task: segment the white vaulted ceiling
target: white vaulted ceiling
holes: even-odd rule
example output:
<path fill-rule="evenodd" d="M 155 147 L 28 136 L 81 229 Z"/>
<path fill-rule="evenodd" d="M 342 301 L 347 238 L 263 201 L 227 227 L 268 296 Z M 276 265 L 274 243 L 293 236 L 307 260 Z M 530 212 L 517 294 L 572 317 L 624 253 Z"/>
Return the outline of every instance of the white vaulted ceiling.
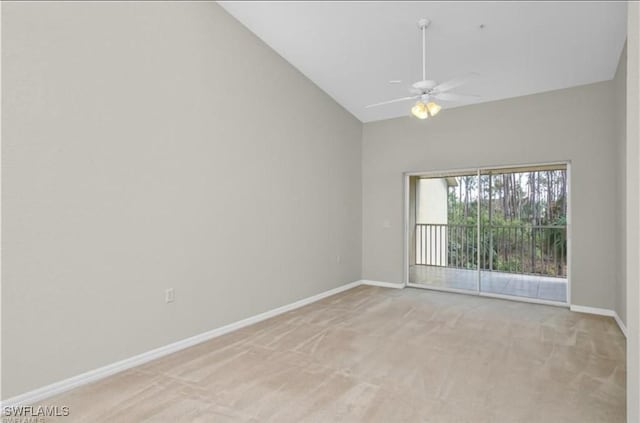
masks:
<path fill-rule="evenodd" d="M 626 35 L 626 2 L 620 2 L 292 2 L 242 2 L 219 2 L 225 9 L 360 120 L 366 122 L 408 115 L 412 103 L 408 102 L 367 109 L 365 105 L 408 95 L 407 87 L 421 78 L 420 36 L 416 23 L 423 16 L 433 21 L 427 31 L 427 78 L 442 81 L 471 72 L 480 74 L 473 81 L 453 91 L 481 96 L 481 102 L 520 96 L 611 79 L 614 75 Z M 448 103 L 444 107 L 456 107 L 461 103 Z M 390 84 L 389 80 L 402 80 L 401 84 Z"/>

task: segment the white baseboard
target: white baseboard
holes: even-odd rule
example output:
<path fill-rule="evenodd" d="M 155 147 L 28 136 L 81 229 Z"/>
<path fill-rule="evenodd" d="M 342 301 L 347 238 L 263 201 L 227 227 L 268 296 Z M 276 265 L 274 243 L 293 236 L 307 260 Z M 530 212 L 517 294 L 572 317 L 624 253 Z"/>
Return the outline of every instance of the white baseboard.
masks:
<path fill-rule="evenodd" d="M 575 305 L 571 305 L 570 310 L 575 312 L 591 314 L 605 316 L 614 318 L 616 322 L 623 334 L 627 337 L 627 330 L 625 325 L 622 320 L 618 315 L 616 311 L 608 309 L 599 308 L 584 306 Z"/>
<path fill-rule="evenodd" d="M 609 309 L 590 307 L 589 306 L 571 305 L 569 310 L 576 312 L 590 314 L 606 316 L 612 317 L 616 314 L 615 311 Z"/>
<path fill-rule="evenodd" d="M 387 282 L 368 280 L 360 280 L 361 284 L 364 285 L 374 286 L 381 287 L 389 288 L 400 289 L 404 288 L 404 284 Z"/>
<path fill-rule="evenodd" d="M 627 338 L 627 330 L 626 326 L 622 320 L 616 312 L 614 316 L 614 317 L 620 329 L 626 338 Z"/>
<path fill-rule="evenodd" d="M 179 341 L 154 349 L 132 357 L 95 369 L 49 385 L 12 397 L 0 402 L 0 407 L 34 404 L 44 399 L 67 391 L 148 362 L 236 330 L 312 303 L 363 284 L 363 281 L 356 281 L 268 311 Z"/>

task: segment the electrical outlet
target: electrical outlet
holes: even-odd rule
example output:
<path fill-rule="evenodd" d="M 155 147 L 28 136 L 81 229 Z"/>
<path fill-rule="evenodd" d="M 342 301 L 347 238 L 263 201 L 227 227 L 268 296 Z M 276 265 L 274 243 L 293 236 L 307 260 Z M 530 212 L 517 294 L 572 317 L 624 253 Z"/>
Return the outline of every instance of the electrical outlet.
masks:
<path fill-rule="evenodd" d="M 170 288 L 165 290 L 165 299 L 166 303 L 171 303 L 175 301 L 175 293 L 173 288 Z"/>

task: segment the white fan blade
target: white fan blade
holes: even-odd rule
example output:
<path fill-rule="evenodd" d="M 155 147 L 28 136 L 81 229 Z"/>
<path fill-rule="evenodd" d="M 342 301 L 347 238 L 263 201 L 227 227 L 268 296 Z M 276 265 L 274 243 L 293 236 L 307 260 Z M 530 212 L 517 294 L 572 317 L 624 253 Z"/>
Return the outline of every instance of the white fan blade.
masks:
<path fill-rule="evenodd" d="M 395 99 L 383 102 L 372 104 L 365 106 L 365 108 L 370 108 L 393 103 L 405 101 L 417 99 L 421 97 L 421 95 L 414 95 L 416 96 L 412 96 Z"/>
<path fill-rule="evenodd" d="M 480 96 L 472 95 L 466 95 L 451 93 L 436 93 L 431 95 L 431 97 L 441 100 L 448 101 L 459 101 L 464 102 L 477 100 L 481 98 Z"/>
<path fill-rule="evenodd" d="M 470 74 L 460 77 L 452 79 L 448 81 L 442 83 L 436 86 L 432 89 L 432 93 L 441 93 L 452 89 L 464 84 L 478 75 L 477 73 L 470 73 Z"/>

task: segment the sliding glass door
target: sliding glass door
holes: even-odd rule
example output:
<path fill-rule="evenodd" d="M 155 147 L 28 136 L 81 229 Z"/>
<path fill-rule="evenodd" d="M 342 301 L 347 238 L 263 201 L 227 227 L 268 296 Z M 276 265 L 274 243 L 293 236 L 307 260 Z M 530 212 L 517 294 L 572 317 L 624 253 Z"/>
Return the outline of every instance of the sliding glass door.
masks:
<path fill-rule="evenodd" d="M 512 168 L 492 168 L 466 172 L 414 175 L 409 178 L 409 284 L 446 290 L 470 292 L 495 296 L 522 297 L 535 300 L 559 302 L 567 302 L 567 211 L 568 189 L 566 165 L 547 165 Z"/>

